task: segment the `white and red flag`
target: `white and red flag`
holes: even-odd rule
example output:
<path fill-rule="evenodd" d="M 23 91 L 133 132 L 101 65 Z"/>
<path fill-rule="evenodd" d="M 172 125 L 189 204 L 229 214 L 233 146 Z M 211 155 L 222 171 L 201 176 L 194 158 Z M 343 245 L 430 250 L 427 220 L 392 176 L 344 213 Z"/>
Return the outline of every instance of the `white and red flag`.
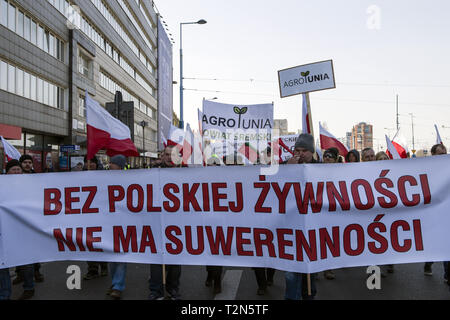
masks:
<path fill-rule="evenodd" d="M 131 138 L 130 130 L 127 126 L 107 112 L 98 102 L 89 97 L 88 93 L 86 91 L 85 100 L 87 115 L 87 158 L 88 160 L 92 159 L 99 150 L 105 149 L 108 156 L 113 156 L 119 154 L 126 156 L 140 156 Z"/>
<path fill-rule="evenodd" d="M 203 117 L 203 112 L 198 109 L 198 119 L 199 131 L 202 136 L 203 134 L 202 123 L 203 119 L 202 121 Z"/>
<path fill-rule="evenodd" d="M 437 125 L 436 124 L 434 125 L 436 132 L 436 144 L 443 144 L 443 142 L 440 135 Z"/>
<path fill-rule="evenodd" d="M 403 158 L 408 158 L 408 155 L 407 155 L 409 151 L 407 145 L 406 140 L 402 134 L 400 130 L 402 129 L 400 127 L 392 140 L 391 141 L 392 144 L 395 149 L 400 157 L 400 158 L 405 159 Z M 393 155 L 388 148 L 387 152 L 386 152 L 391 159 L 395 159 Z"/>
<path fill-rule="evenodd" d="M 385 135 L 387 145 L 388 153 L 387 151 L 388 156 L 392 159 L 401 159 L 401 158 L 397 150 L 390 139 L 389 139 L 387 135 Z"/>
<path fill-rule="evenodd" d="M 167 140 L 167 145 L 170 146 L 176 146 L 180 153 L 182 149 L 185 136 L 185 133 L 183 129 L 177 127 L 172 124 L 171 123 L 169 134 L 169 136 Z"/>
<path fill-rule="evenodd" d="M 347 147 L 342 143 L 333 135 L 323 128 L 320 122 L 319 123 L 320 139 L 321 149 L 325 150 L 333 147 L 337 149 L 338 150 L 340 155 L 344 157 L 347 155 L 348 151 Z"/>
<path fill-rule="evenodd" d="M 257 162 L 258 158 L 258 151 L 248 142 L 244 142 L 246 143 L 241 144 L 238 150 L 238 153 L 244 156 L 243 160 L 245 164 L 254 164 Z"/>
<path fill-rule="evenodd" d="M 189 124 L 188 122 L 186 129 L 185 135 L 183 140 L 182 149 L 182 164 L 185 165 L 192 165 L 194 160 L 192 156 L 193 152 L 194 136 Z"/>
<path fill-rule="evenodd" d="M 168 144 L 168 142 L 163 133 L 161 131 L 161 137 L 164 148 L 166 148 Z"/>
<path fill-rule="evenodd" d="M 7 140 L 2 137 L 4 136 L 0 136 L 4 151 L 5 155 L 6 155 L 7 161 L 9 161 L 13 159 L 19 160 L 21 156 L 20 152 L 13 146 L 6 141 Z"/>
<path fill-rule="evenodd" d="M 316 141 L 316 152 L 318 156 L 318 159 L 321 163 L 323 158 L 322 150 L 321 150 L 319 141 Z"/>
<path fill-rule="evenodd" d="M 310 122 L 309 120 L 310 116 L 308 112 L 307 105 L 307 101 L 306 94 L 302 94 L 303 98 L 302 109 L 302 132 L 304 133 L 311 134 L 312 131 L 310 126 Z"/>

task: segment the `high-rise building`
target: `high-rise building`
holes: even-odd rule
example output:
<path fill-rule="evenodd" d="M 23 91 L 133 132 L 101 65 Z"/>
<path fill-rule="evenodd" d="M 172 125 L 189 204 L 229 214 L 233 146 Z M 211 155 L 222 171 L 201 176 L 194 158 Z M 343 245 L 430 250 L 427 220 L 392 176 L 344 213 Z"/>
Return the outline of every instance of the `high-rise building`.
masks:
<path fill-rule="evenodd" d="M 364 122 L 360 122 L 360 123 L 356 125 L 352 128 L 350 146 L 351 149 L 355 149 L 359 151 L 361 151 L 366 148 L 368 147 L 373 148 L 373 126 Z"/>
<path fill-rule="evenodd" d="M 84 97 L 86 92 L 103 106 L 109 102 L 113 102 L 116 91 L 122 91 L 123 101 L 134 101 L 134 125 L 131 129 L 134 134 L 134 142 L 139 152 L 146 156 L 156 156 L 157 151 L 158 111 L 158 52 L 158 16 L 151 0 L 134 0 L 0 0 L 0 123 L 21 131 L 20 139 L 9 141 L 22 153 L 31 154 L 34 158 L 35 168 L 40 171 L 60 163 L 60 145 L 76 145 L 78 157 L 86 154 L 86 112 Z"/>

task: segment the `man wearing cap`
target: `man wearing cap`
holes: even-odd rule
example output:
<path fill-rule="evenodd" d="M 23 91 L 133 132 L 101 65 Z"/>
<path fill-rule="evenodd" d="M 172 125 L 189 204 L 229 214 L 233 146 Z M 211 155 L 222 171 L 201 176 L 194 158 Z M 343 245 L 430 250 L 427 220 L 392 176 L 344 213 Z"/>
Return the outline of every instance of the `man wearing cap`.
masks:
<path fill-rule="evenodd" d="M 285 300 L 312 300 L 316 294 L 315 274 L 310 274 L 311 290 L 311 295 L 308 294 L 307 285 L 307 274 L 292 272 L 285 272 L 286 287 L 285 294 Z M 315 153 L 314 139 L 312 135 L 303 133 L 305 134 L 300 134 L 296 141 L 293 157 L 287 160 L 286 164 L 303 164 L 318 163 L 318 161 L 313 158 L 314 151 Z"/>
<path fill-rule="evenodd" d="M 112 280 L 112 284 L 108 291 L 107 290 L 107 295 L 110 295 L 112 298 L 117 300 L 121 298 L 121 295 L 125 288 L 125 282 L 127 267 L 127 263 L 117 262 L 110 262 L 109 265 Z M 122 155 L 116 155 L 110 158 L 109 166 L 109 170 L 124 170 L 126 163 L 126 157 Z"/>

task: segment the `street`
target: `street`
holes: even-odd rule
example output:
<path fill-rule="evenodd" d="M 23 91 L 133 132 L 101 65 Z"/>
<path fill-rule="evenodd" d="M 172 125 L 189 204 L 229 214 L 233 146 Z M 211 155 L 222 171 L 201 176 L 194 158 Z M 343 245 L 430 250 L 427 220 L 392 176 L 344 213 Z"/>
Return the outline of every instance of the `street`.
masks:
<path fill-rule="evenodd" d="M 332 280 L 326 280 L 322 272 L 318 275 L 316 300 L 450 300 L 450 289 L 443 279 L 443 268 L 442 263 L 433 263 L 433 276 L 426 276 L 423 272 L 423 263 L 395 265 L 395 272 L 381 279 L 381 289 L 368 290 L 366 284 L 366 267 L 346 268 L 335 270 L 336 278 Z M 180 289 L 182 300 L 283 300 L 285 287 L 284 273 L 278 270 L 275 274 L 273 286 L 269 287 L 264 296 L 256 295 L 257 287 L 254 271 L 250 268 L 228 267 L 224 269 L 222 288 L 222 293 L 214 295 L 211 288 L 205 287 L 206 271 L 204 266 L 182 266 L 182 272 Z M 69 265 L 79 265 L 83 276 L 87 271 L 87 263 L 77 261 L 62 261 L 56 262 L 43 263 L 41 271 L 45 277 L 44 282 L 35 284 L 35 294 L 32 300 L 112 300 L 106 293 L 111 284 L 110 276 L 81 281 L 81 289 L 69 290 L 65 284 L 70 274 L 65 273 Z M 149 265 L 129 263 L 127 273 L 126 288 L 122 295 L 122 300 L 146 300 L 149 294 L 148 285 Z M 22 292 L 22 284 L 13 286 L 12 300 L 16 299 Z M 9 273 L 14 274 L 12 267 Z"/>

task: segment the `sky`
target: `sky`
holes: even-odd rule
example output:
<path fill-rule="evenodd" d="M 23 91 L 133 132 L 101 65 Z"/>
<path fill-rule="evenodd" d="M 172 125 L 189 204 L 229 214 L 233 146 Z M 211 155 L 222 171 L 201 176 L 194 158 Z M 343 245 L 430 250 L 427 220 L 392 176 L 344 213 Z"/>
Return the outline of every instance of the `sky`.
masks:
<path fill-rule="evenodd" d="M 184 93 L 184 121 L 197 129 L 197 108 L 201 108 L 203 98 L 210 99 L 217 97 L 216 102 L 241 105 L 274 102 L 274 119 L 288 119 L 288 130 L 297 132 L 301 127 L 302 95 L 280 98 L 277 71 L 295 66 L 332 59 L 337 88 L 309 93 L 315 134 L 318 139 L 320 120 L 335 137 L 342 138 L 358 122 L 366 122 L 373 125 L 375 151 L 386 149 L 385 134 L 392 138 L 396 131 L 396 96 L 398 95 L 399 126 L 411 150 L 414 130 L 415 149 L 429 149 L 436 142 L 435 123 L 445 144 L 450 146 L 450 18 L 450 1 L 393 0 L 317 0 L 313 1 L 297 0 L 155 0 L 155 5 L 166 24 L 173 40 L 173 78 L 178 83 L 174 85 L 174 110 L 179 116 L 179 101 L 180 65 L 179 61 L 180 23 L 206 20 L 207 24 L 184 25 L 182 34 Z"/>

